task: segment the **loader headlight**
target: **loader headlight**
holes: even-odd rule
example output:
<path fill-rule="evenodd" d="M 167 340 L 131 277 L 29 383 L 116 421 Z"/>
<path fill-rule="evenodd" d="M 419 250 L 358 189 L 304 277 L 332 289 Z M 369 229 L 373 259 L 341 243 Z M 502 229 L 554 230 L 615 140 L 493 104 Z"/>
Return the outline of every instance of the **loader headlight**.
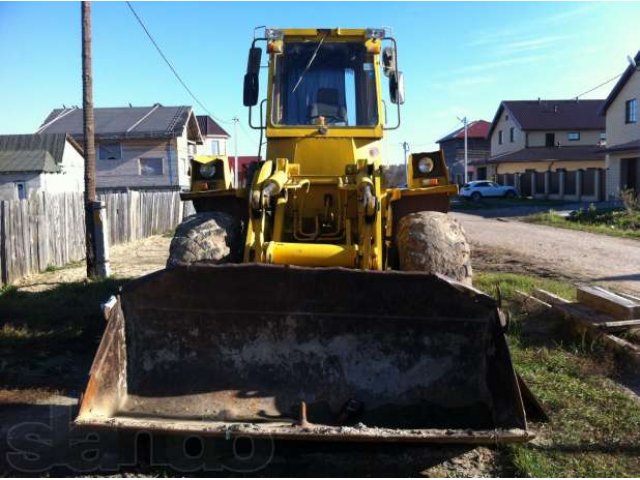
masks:
<path fill-rule="evenodd" d="M 215 162 L 209 162 L 211 163 L 204 164 L 200 166 L 199 171 L 200 175 L 205 178 L 211 178 L 215 175 L 216 171 Z"/>
<path fill-rule="evenodd" d="M 423 174 L 427 174 L 433 171 L 434 167 L 434 163 L 432 159 L 428 157 L 424 157 L 426 158 L 421 159 L 418 164 L 418 168 L 419 172 Z"/>

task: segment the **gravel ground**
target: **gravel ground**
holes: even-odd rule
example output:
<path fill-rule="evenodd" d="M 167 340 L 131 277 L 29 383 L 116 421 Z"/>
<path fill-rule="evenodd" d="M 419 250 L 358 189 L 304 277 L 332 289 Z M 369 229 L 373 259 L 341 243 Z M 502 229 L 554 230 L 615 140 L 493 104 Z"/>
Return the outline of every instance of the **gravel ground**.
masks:
<path fill-rule="evenodd" d="M 537 272 L 543 270 L 555 275 L 578 281 L 591 282 L 632 292 L 640 293 L 640 241 L 520 222 L 514 219 L 488 218 L 473 214 L 456 212 L 454 216 L 459 219 L 476 250 L 485 251 L 490 248 L 495 256 L 505 256 L 505 263 L 514 264 L 521 263 L 520 273 L 528 273 L 527 265 L 532 265 Z"/>

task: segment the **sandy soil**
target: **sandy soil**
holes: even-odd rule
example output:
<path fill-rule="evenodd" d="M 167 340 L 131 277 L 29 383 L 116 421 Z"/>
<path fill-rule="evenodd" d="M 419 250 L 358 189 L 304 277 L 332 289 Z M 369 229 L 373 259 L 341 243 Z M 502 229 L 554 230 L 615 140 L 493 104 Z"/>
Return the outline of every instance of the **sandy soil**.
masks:
<path fill-rule="evenodd" d="M 578 281 L 592 282 L 633 292 L 640 292 L 640 241 L 525 223 L 512 219 L 488 218 L 466 213 L 453 213 L 460 220 L 474 248 L 479 254 L 481 263 L 489 258 L 490 263 L 497 267 L 501 264 L 517 273 L 529 272 L 567 278 Z"/>

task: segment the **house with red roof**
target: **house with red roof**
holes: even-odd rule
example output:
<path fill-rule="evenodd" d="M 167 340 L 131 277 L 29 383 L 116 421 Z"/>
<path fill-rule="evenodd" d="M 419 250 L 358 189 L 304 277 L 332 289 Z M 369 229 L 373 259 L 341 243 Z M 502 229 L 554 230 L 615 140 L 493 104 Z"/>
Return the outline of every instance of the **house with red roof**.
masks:
<path fill-rule="evenodd" d="M 461 186 L 464 182 L 464 148 L 465 128 L 461 127 L 437 141 L 444 155 L 449 171 L 450 180 Z M 470 160 L 486 160 L 490 152 L 490 143 L 487 137 L 491 124 L 490 122 L 483 120 L 477 120 L 469 123 L 467 127 L 467 134 L 468 180 L 474 180 L 475 168 Z"/>

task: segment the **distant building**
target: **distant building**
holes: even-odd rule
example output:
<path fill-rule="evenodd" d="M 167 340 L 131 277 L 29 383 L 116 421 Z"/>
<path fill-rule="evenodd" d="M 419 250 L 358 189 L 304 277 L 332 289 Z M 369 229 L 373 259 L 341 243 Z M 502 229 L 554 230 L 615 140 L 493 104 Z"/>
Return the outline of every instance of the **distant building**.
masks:
<path fill-rule="evenodd" d="M 606 164 L 608 173 L 607 184 L 607 198 L 614 198 L 619 196 L 620 190 L 627 189 L 635 189 L 636 192 L 640 192 L 640 112 L 639 108 L 640 98 L 640 50 L 635 57 L 636 66 L 629 65 L 607 98 L 603 107 L 602 112 L 606 117 L 607 146 L 606 151 Z"/>
<path fill-rule="evenodd" d="M 450 180 L 460 185 L 464 184 L 464 147 L 465 129 L 462 127 L 437 141 L 443 151 L 444 155 L 449 171 Z M 477 120 L 469 123 L 467 129 L 467 155 L 469 164 L 468 171 L 468 181 L 474 180 L 474 168 L 472 160 L 485 160 L 489 157 L 490 151 L 490 142 L 487 136 L 491 126 L 490 122 L 483 120 Z"/>
<path fill-rule="evenodd" d="M 227 148 L 227 142 L 230 136 L 217 122 L 207 115 L 198 115 L 197 119 L 201 133 L 203 137 L 203 144 L 197 146 L 196 150 L 198 155 L 226 155 L 228 151 Z"/>
<path fill-rule="evenodd" d="M 196 147 L 204 143 L 195 115 L 190 106 L 165 107 L 159 104 L 147 107 L 95 108 L 96 170 L 97 189 L 187 189 L 190 183 L 189 170 L 191 157 L 196 154 Z M 68 133 L 81 144 L 83 140 L 83 110 L 78 108 L 54 109 L 45 120 L 37 133 Z"/>
<path fill-rule="evenodd" d="M 516 186 L 521 195 L 545 198 L 596 201 L 604 199 L 605 175 L 605 122 L 600 112 L 605 100 L 546 100 L 502 101 L 497 111 L 489 131 L 491 150 L 491 156 L 485 161 L 474 161 L 478 179 L 494 179 L 503 184 Z"/>
<path fill-rule="evenodd" d="M 84 161 L 81 147 L 70 135 L 62 134 L 45 134 L 5 135 L 0 136 L 0 200 L 11 200 L 26 199 L 31 195 L 38 192 L 60 193 L 65 192 L 84 192 Z"/>

